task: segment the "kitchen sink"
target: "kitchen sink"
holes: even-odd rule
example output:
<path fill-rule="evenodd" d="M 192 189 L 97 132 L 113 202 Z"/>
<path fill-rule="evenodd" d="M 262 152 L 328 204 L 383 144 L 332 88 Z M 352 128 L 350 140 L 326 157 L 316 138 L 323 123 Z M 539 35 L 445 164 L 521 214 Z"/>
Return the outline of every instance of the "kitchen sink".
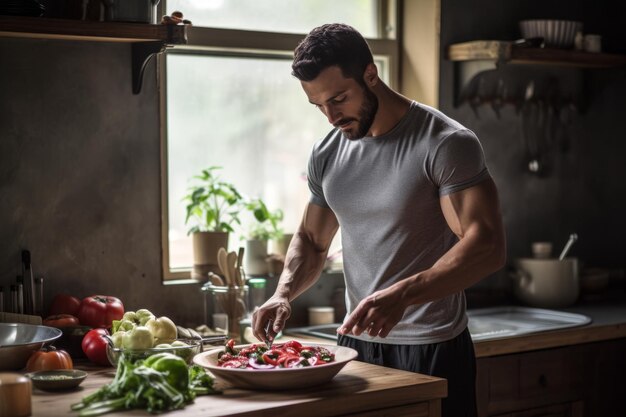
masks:
<path fill-rule="evenodd" d="M 467 312 L 469 319 L 468 327 L 473 341 L 480 341 L 506 338 L 546 331 L 555 330 L 586 325 L 592 321 L 588 316 L 571 313 L 543 309 L 511 306 L 481 309 L 472 309 Z M 330 340 L 336 340 L 337 336 L 336 331 L 340 323 L 286 329 L 287 334 L 304 334 Z"/>

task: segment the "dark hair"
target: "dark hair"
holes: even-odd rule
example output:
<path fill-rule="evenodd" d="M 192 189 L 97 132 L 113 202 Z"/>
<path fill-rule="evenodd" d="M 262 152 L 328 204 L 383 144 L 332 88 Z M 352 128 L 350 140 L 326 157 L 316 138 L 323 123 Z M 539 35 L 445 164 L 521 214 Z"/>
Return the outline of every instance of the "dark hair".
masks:
<path fill-rule="evenodd" d="M 373 63 L 373 58 L 370 48 L 361 34 L 351 26 L 343 24 L 326 24 L 313 29 L 297 47 L 294 52 L 294 60 L 292 64 L 292 75 L 302 81 L 310 81 L 316 79 L 322 70 L 332 66 L 338 66 L 345 78 L 352 78 L 361 83 L 363 75 L 368 64 Z"/>

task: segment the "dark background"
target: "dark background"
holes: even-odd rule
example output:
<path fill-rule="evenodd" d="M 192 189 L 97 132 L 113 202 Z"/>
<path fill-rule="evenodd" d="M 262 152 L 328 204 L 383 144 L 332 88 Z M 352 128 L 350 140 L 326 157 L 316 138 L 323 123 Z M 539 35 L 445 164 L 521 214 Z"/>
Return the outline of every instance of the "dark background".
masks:
<path fill-rule="evenodd" d="M 20 249 L 27 248 L 32 251 L 35 276 L 45 276 L 46 304 L 56 292 L 68 292 L 83 297 L 95 292 L 121 296 L 128 309 L 149 308 L 159 315 L 167 314 L 180 324 L 196 324 L 202 320 L 203 300 L 198 285 L 163 285 L 161 270 L 161 243 L 159 109 L 156 68 L 154 61 L 148 66 L 141 94 L 131 95 L 130 52 L 129 44 L 0 38 L 0 275 L 0 284 L 6 289 L 20 271 Z M 541 17 L 578 19 L 584 22 L 586 32 L 601 33 L 605 49 L 615 52 L 626 52 L 623 3 L 604 1 L 441 1 L 440 109 L 479 134 L 491 172 L 498 185 L 508 240 L 508 259 L 530 255 L 530 242 L 540 240 L 552 241 L 558 253 L 572 231 L 578 233 L 580 239 L 571 251 L 587 265 L 624 268 L 625 202 L 625 139 L 622 124 L 626 114 L 626 73 L 624 69 L 588 70 L 542 68 L 502 69 L 513 86 L 522 87 L 531 78 L 555 77 L 564 92 L 580 98 L 581 109 L 562 130 L 564 147 L 549 158 L 551 169 L 544 177 L 528 172 L 521 137 L 521 120 L 512 105 L 505 106 L 499 120 L 487 104 L 478 107 L 478 118 L 467 103 L 455 108 L 454 64 L 445 59 L 445 48 L 452 43 L 480 39 L 519 39 L 517 22 L 524 18 Z M 296 325 L 305 319 L 303 306 L 325 302 L 342 283 L 340 274 L 324 276 L 312 291 L 299 301 Z M 510 283 L 504 270 L 476 286 L 500 294 L 508 292 Z"/>

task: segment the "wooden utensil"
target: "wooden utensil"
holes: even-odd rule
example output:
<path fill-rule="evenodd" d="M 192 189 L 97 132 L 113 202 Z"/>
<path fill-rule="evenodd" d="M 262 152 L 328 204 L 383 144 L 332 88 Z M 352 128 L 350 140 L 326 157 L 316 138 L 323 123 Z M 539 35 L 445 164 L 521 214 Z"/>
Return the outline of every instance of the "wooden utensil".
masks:
<path fill-rule="evenodd" d="M 230 252 L 227 256 L 227 266 L 231 281 L 233 286 L 241 286 L 240 281 L 238 278 L 238 276 L 236 268 L 237 256 L 236 252 Z"/>
<path fill-rule="evenodd" d="M 218 265 L 224 276 L 226 281 L 226 285 L 230 286 L 234 285 L 231 280 L 229 272 L 228 263 L 227 259 L 228 255 L 225 249 L 222 246 L 218 251 L 217 255 Z"/>
<path fill-rule="evenodd" d="M 241 286 L 245 285 L 245 277 L 243 273 L 243 265 L 242 265 L 244 254 L 244 247 L 240 247 L 238 252 L 236 268 L 237 274 L 238 279 Z"/>

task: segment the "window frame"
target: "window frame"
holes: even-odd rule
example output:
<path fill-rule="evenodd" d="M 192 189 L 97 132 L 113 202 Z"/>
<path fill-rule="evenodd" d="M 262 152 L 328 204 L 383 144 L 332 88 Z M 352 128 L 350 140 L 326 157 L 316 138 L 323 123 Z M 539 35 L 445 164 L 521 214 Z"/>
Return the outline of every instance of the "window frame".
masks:
<path fill-rule="evenodd" d="M 160 167 L 161 221 L 161 258 L 162 280 L 166 284 L 179 283 L 196 283 L 191 278 L 191 268 L 170 268 L 169 232 L 168 179 L 167 96 L 167 71 L 165 54 L 189 54 L 200 55 L 289 59 L 293 57 L 293 51 L 306 34 L 298 34 L 201 27 L 192 26 L 188 28 L 188 44 L 170 47 L 162 54 L 157 55 L 157 79 L 159 99 L 160 125 Z M 386 63 L 386 69 L 390 87 L 398 91 L 400 79 L 400 62 L 399 18 L 395 0 L 379 0 L 379 32 L 387 38 L 367 39 L 375 59 L 383 59 Z"/>

